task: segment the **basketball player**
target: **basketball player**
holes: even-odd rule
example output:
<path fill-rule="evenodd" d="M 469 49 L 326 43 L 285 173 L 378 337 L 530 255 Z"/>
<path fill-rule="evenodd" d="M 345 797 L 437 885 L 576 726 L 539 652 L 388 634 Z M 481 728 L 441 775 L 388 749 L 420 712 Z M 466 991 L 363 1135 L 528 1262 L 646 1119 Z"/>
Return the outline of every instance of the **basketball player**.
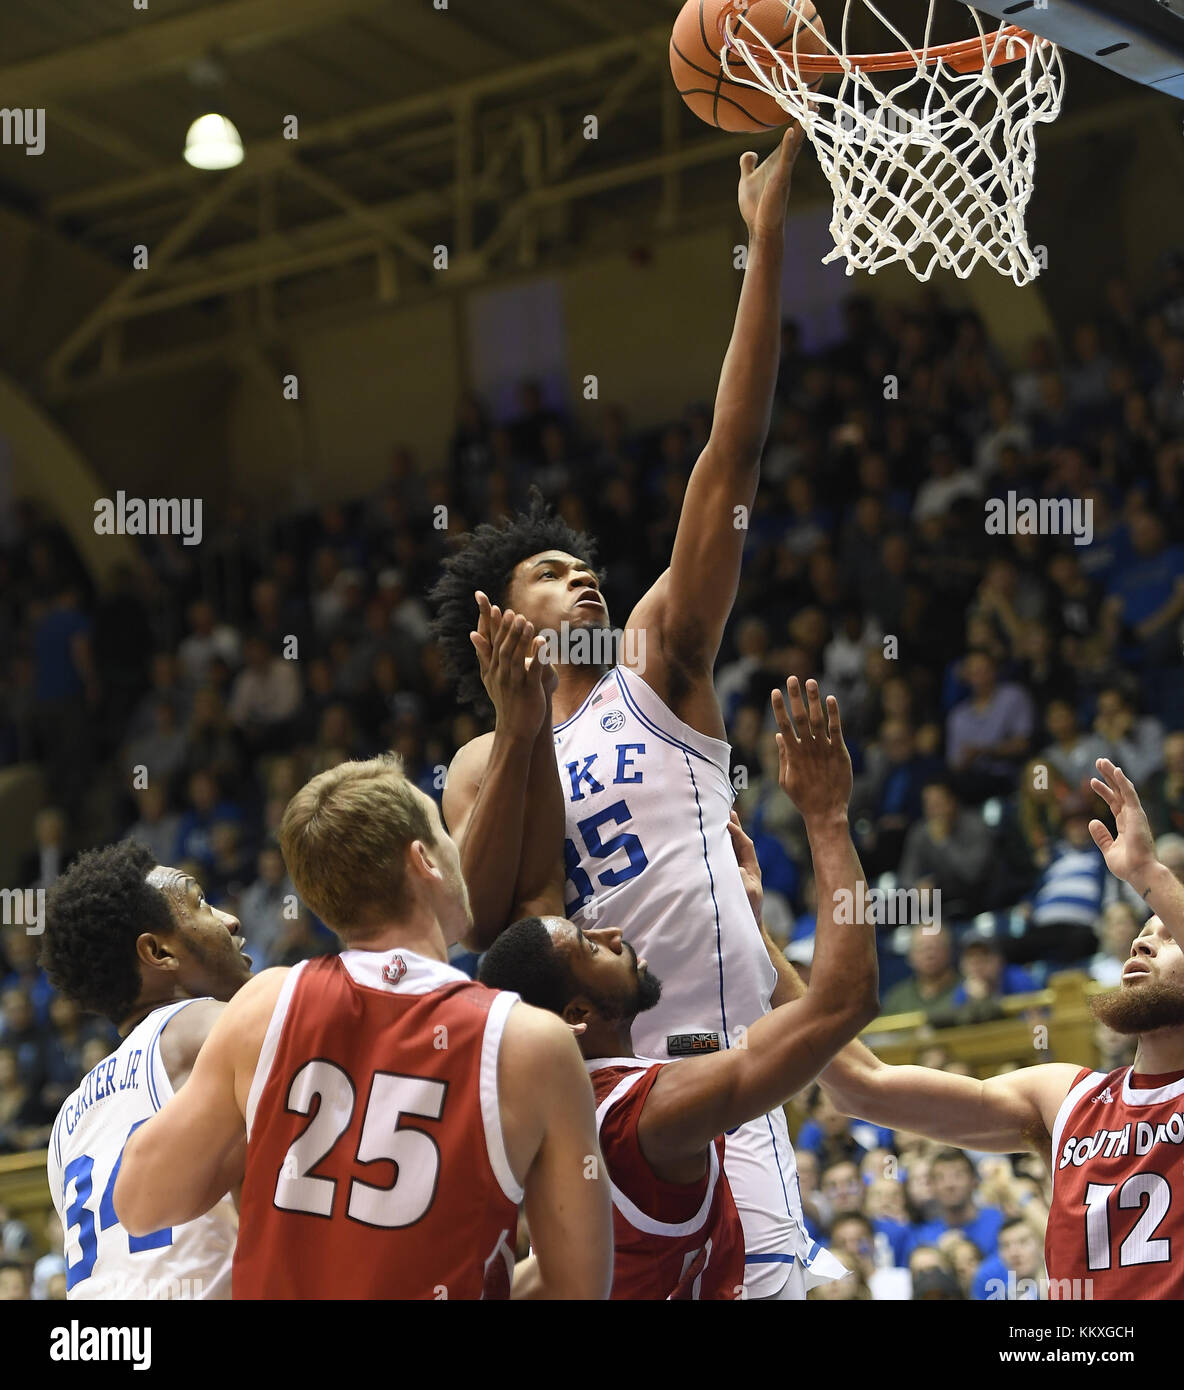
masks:
<path fill-rule="evenodd" d="M 176 869 L 158 865 L 143 846 L 129 841 L 81 855 L 52 888 L 47 903 L 42 959 L 54 987 L 85 1010 L 110 1018 L 124 1040 L 116 1050 L 90 1071 L 61 1107 L 51 1134 L 47 1166 L 50 1191 L 65 1234 L 67 1299 L 229 1298 L 238 1213 L 229 1194 L 192 1222 L 166 1223 L 134 1236 L 121 1226 L 112 1207 L 112 1191 L 128 1136 L 161 1108 L 188 1077 L 199 1050 L 226 1002 L 251 978 L 237 919 L 207 903 L 197 882 Z"/>
<path fill-rule="evenodd" d="M 776 153 L 757 167 L 755 155 L 743 155 L 738 203 L 749 230 L 747 263 L 733 335 L 721 374 L 710 438 L 690 475 L 669 566 L 628 617 L 619 665 L 597 658 L 595 638 L 611 631 L 590 538 L 575 533 L 536 500 L 528 513 L 500 526 L 481 525 L 449 561 L 434 593 L 441 650 L 466 699 L 488 694 L 496 714 L 495 730 L 459 750 L 444 790 L 444 816 L 460 844 L 465 876 L 475 900 L 475 946 L 482 950 L 517 916 L 563 916 L 583 927 L 610 919 L 663 981 L 662 1001 L 637 1019 L 634 1042 L 640 1055 L 660 1060 L 729 1047 L 768 1010 L 775 976 L 747 903 L 727 831 L 733 791 L 724 723 L 713 685 L 713 664 L 736 592 L 749 510 L 754 501 L 778 366 L 781 269 L 791 171 L 803 137 L 792 127 Z M 808 1265 L 806 1283 L 843 1272 L 806 1234 L 785 1118 L 778 1109 L 728 1138 L 728 1175 L 745 1230 L 749 1297 L 796 1296 L 802 1282 L 789 1276 Z M 539 656 L 554 657 L 554 689 Z"/>
<path fill-rule="evenodd" d="M 1181 1175 L 1184 1142 L 1184 888 L 1157 858 L 1148 823 L 1132 783 L 1111 761 L 1100 758 L 1092 785 L 1116 817 L 1116 837 L 1097 819 L 1089 827 L 1112 872 L 1135 888 L 1154 910 L 1132 946 L 1119 986 L 1090 999 L 1095 1017 L 1114 1030 L 1138 1037 L 1136 1063 L 1105 1073 L 1059 1063 L 1035 1066 L 983 1081 L 919 1067 L 885 1065 L 857 1041 L 845 1048 L 821 1078 L 836 1105 L 847 1114 L 974 1150 L 1004 1153 L 1032 1149 L 1051 1165 L 1053 1194 L 1046 1235 L 1046 1262 L 1052 1299 L 1184 1299 L 1184 1264 L 1178 1255 L 1184 1238 L 1184 1193 Z M 778 997 L 799 997 L 804 987 L 790 967 L 782 964 Z"/>
<path fill-rule="evenodd" d="M 584 1162 L 597 1151 L 592 1093 L 575 1042 L 559 1020 L 473 982 L 447 964 L 447 946 L 470 928 L 471 916 L 458 856 L 433 803 L 406 778 L 396 758 L 344 763 L 315 777 L 288 804 L 279 833 L 286 864 L 301 898 L 343 938 L 344 953 L 262 972 L 230 1002 L 202 1050 L 185 1088 L 129 1142 L 114 1193 L 115 1210 L 133 1233 L 200 1216 L 241 1181 L 240 1226 L 233 1275 L 234 1298 L 365 1299 L 508 1297 L 518 1203 L 524 1201 L 538 1255 L 543 1297 L 605 1298 L 611 1281 L 611 1207 L 607 1187 Z"/>
<path fill-rule="evenodd" d="M 697 1059 L 650 1063 L 635 1057 L 631 1034 L 635 1019 L 658 1004 L 662 985 L 613 926 L 585 930 L 562 918 L 525 918 L 501 933 L 482 961 L 480 979 L 561 1015 L 576 1033 L 596 1093 L 600 1143 L 612 1186 L 615 1245 L 613 1299 L 732 1299 L 744 1295 L 744 1237 L 728 1181 L 721 1171 L 725 1132 L 763 1115 L 811 1082 L 836 1051 L 878 1014 L 875 928 L 838 926 L 822 912 L 810 988 L 802 998 L 772 1010 L 749 1028 L 743 1045 Z M 809 711 L 803 708 L 798 682 L 791 678 L 787 691 L 800 739 L 778 698 L 780 785 L 801 811 L 809 838 L 820 902 L 833 902 L 839 892 L 856 893 L 862 876 L 845 818 L 853 777 L 833 698 L 828 701 L 829 731 L 815 682 L 807 683 Z M 733 811 L 730 826 L 735 852 L 749 887 L 754 919 L 760 921 L 760 883 L 754 848 Z M 514 1297 L 529 1296 L 534 1260 L 527 1260 L 515 1275 Z"/>

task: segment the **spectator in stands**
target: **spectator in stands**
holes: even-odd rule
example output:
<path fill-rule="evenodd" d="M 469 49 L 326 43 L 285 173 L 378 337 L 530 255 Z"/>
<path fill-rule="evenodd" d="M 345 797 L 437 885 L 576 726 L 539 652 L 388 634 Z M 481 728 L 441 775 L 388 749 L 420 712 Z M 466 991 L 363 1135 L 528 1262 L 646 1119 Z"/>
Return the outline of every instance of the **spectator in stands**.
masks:
<path fill-rule="evenodd" d="M 857 1162 L 850 1159 L 843 1159 L 824 1168 L 821 1175 L 820 1190 L 829 1207 L 831 1226 L 841 1217 L 848 1214 L 863 1211 L 865 1191 Z"/>
<path fill-rule="evenodd" d="M 1161 862 L 1165 864 L 1177 879 L 1184 883 L 1184 836 L 1172 833 L 1168 833 L 1159 837 L 1156 842 L 1156 853 Z"/>
<path fill-rule="evenodd" d="M 866 1188 L 865 1209 L 875 1231 L 877 1242 L 888 1255 L 892 1265 L 898 1267 L 907 1265 L 908 1255 L 913 1244 L 903 1182 L 896 1178 L 881 1176 L 869 1181 Z"/>
<path fill-rule="evenodd" d="M 970 689 L 970 696 L 952 709 L 947 722 L 947 761 L 962 796 L 977 803 L 992 795 L 1007 795 L 1014 786 L 1017 772 L 1027 752 L 1034 728 L 1034 713 L 1028 692 L 1011 682 L 999 683 L 995 659 L 986 650 L 973 650 L 962 664 L 962 678 Z"/>
<path fill-rule="evenodd" d="M 138 778 L 147 773 L 150 780 L 156 780 L 168 786 L 184 766 L 187 754 L 187 737 L 185 731 L 178 727 L 176 710 L 171 700 L 161 698 L 153 708 L 153 726 L 150 731 L 128 741 L 124 748 L 123 757 L 129 776 Z"/>
<path fill-rule="evenodd" d="M 1106 987 L 1111 989 L 1120 983 L 1122 971 L 1130 956 L 1132 943 L 1141 930 L 1142 922 L 1136 909 L 1127 900 L 1118 900 L 1109 904 L 1102 913 L 1100 934 L 1102 947 L 1090 960 L 1088 966 L 1090 977 Z"/>
<path fill-rule="evenodd" d="M 997 1233 L 997 1253 L 987 1257 L 976 1272 L 971 1297 L 976 1300 L 1034 1301 L 1047 1298 L 1047 1277 L 1045 1272 L 1041 1237 L 1030 1222 L 1021 1216 L 1003 1221 Z"/>
<path fill-rule="evenodd" d="M 43 1146 L 47 1139 L 49 1127 L 53 1119 L 53 1112 L 47 1111 L 40 1094 L 40 1073 L 27 1071 L 23 1060 L 18 1062 L 18 1048 L 14 1040 L 6 1039 L 0 1046 L 0 1153 L 15 1153 Z"/>
<path fill-rule="evenodd" d="M 948 1260 L 934 1246 L 922 1245 L 915 1248 L 909 1258 L 908 1268 L 911 1278 L 911 1299 L 915 1301 L 959 1301 L 963 1296 L 953 1269 Z"/>
<path fill-rule="evenodd" d="M 808 1100 L 808 1118 L 795 1139 L 795 1151 L 812 1151 L 817 1157 L 823 1170 L 848 1159 L 860 1163 L 876 1146 L 891 1147 L 893 1132 L 865 1122 L 851 1119 L 838 1112 L 821 1086 L 812 1087 Z"/>
<path fill-rule="evenodd" d="M 38 1026 L 28 991 L 20 985 L 6 987 L 0 995 L 0 1043 L 14 1054 L 22 1081 L 28 1084 L 31 1094 L 36 1095 L 44 1083 L 47 1063 L 46 1050 L 47 1036 L 43 1027 Z"/>
<path fill-rule="evenodd" d="M 914 1012 L 946 1011 L 952 1006 L 959 979 L 953 964 L 953 948 L 949 929 L 932 930 L 917 924 L 911 929 L 909 957 L 912 974 L 891 987 L 883 997 L 882 1012 L 888 1014 Z"/>
<path fill-rule="evenodd" d="M 244 668 L 235 679 L 228 709 L 231 720 L 241 733 L 253 755 L 281 748 L 300 703 L 301 685 L 295 662 L 271 652 L 261 638 L 250 636 L 244 646 Z"/>
<path fill-rule="evenodd" d="M 1125 658 L 1136 665 L 1156 668 L 1179 662 L 1179 643 L 1176 630 L 1184 609 L 1184 544 L 1169 545 L 1162 520 L 1149 510 L 1136 511 L 1128 522 L 1135 553 L 1133 562 L 1114 575 L 1108 588 L 1106 618 L 1114 627 Z M 1150 768 L 1127 771 L 1135 782 L 1143 780 Z"/>
<path fill-rule="evenodd" d="M 972 916 L 980 910 L 989 870 L 992 847 L 991 835 L 978 812 L 961 808 L 951 788 L 941 781 L 930 781 L 922 790 L 923 819 L 912 826 L 906 836 L 898 876 L 903 887 L 941 891 L 943 920 L 949 921 Z"/>
<path fill-rule="evenodd" d="M 907 721 L 893 718 L 882 723 L 877 741 L 868 748 L 855 802 L 856 817 L 862 811 L 870 821 L 869 829 L 860 837 L 861 861 L 871 877 L 898 865 L 907 829 L 922 815 L 922 786 L 941 772 L 938 760 L 919 752 L 912 727 Z"/>
<path fill-rule="evenodd" d="M 913 1232 L 916 1245 L 933 1245 L 945 1231 L 956 1229 L 960 1231 L 986 1254 L 995 1253 L 998 1233 L 1004 1221 L 1003 1213 L 996 1208 L 976 1204 L 975 1195 L 980 1182 L 973 1160 L 962 1150 L 947 1148 L 939 1151 L 932 1160 L 933 1191 L 939 1214 L 936 1220 L 922 1225 Z"/>
<path fill-rule="evenodd" d="M 256 862 L 257 876 L 239 898 L 238 915 L 255 972 L 271 966 L 276 945 L 285 932 L 285 923 L 294 915 L 297 901 L 294 887 L 288 877 L 282 855 L 276 841 L 267 841 L 260 850 Z"/>
<path fill-rule="evenodd" d="M 1163 729 L 1158 720 L 1152 716 L 1139 716 L 1126 692 L 1118 686 L 1111 686 L 1099 692 L 1093 730 L 1109 744 L 1108 757 L 1122 767 L 1127 776 L 1138 785 L 1143 785 L 1163 763 Z"/>
<path fill-rule="evenodd" d="M 1141 796 L 1153 834 L 1157 837 L 1173 832 L 1184 836 L 1184 729 L 1168 734 L 1163 743 L 1163 768 L 1151 776 Z"/>
<path fill-rule="evenodd" d="M 1080 729 L 1075 709 L 1068 700 L 1054 699 L 1047 706 L 1044 713 L 1044 724 L 1053 741 L 1041 750 L 1035 761 L 1036 765 L 1043 763 L 1056 772 L 1072 793 L 1082 795 L 1092 777 L 1096 775 L 1096 762 L 1098 758 L 1111 756 L 1111 747 L 1108 741 L 1094 732 L 1084 732 Z"/>
<path fill-rule="evenodd" d="M 237 805 L 222 798 L 216 779 L 210 771 L 200 770 L 193 773 L 188 782 L 188 808 L 180 817 L 176 844 L 170 859 L 195 861 L 202 866 L 203 874 L 212 867 L 214 856 L 211 834 L 215 824 L 221 822 L 237 823 L 242 817 Z"/>
<path fill-rule="evenodd" d="M 177 655 L 181 677 L 193 691 L 199 690 L 207 682 L 211 660 L 218 656 L 231 670 L 237 668 L 241 659 L 241 643 L 238 632 L 228 624 L 219 622 L 212 605 L 204 600 L 197 600 L 189 606 L 188 615 L 190 634 L 180 644 Z"/>
<path fill-rule="evenodd" d="M 169 811 L 166 792 L 160 782 L 151 776 L 148 785 L 133 793 L 139 812 L 138 818 L 120 838 L 137 840 L 148 848 L 156 863 L 165 864 L 170 862 L 177 843 L 180 820 L 178 815 Z"/>
<path fill-rule="evenodd" d="M 1120 883 L 1108 871 L 1088 828 L 1094 811 L 1081 796 L 1073 796 L 1064 802 L 1061 834 L 1051 847 L 1049 859 L 1025 907 L 1027 927 L 1015 950 L 1015 960 L 1023 962 L 1042 960 L 1063 963 L 1086 960 L 1094 954 L 1099 942 L 1094 929 L 1105 905 L 1120 898 Z"/>
<path fill-rule="evenodd" d="M 39 1027 L 47 1025 L 54 992 L 46 974 L 39 962 L 38 938 L 15 926 L 0 933 L 0 993 L 16 988 L 24 992 L 32 1006 L 34 1022 Z M 2 963 L 7 959 L 7 971 Z"/>
<path fill-rule="evenodd" d="M 1008 995 L 1033 991 L 1037 988 L 1034 979 L 1020 967 L 1006 962 L 999 941 L 991 930 L 976 928 L 962 940 L 960 958 L 961 981 L 954 993 L 952 1012 L 941 1016 L 931 1015 L 933 1022 L 943 1024 L 983 1021 L 1002 1016 L 997 1002 Z"/>
<path fill-rule="evenodd" d="M 27 1266 L 15 1260 L 0 1260 L 0 1301 L 28 1301 L 31 1297 L 31 1274 Z"/>
<path fill-rule="evenodd" d="M 20 872 L 25 886 L 48 890 L 76 857 L 68 847 L 68 821 L 65 812 L 57 806 L 47 806 L 38 811 L 33 819 L 35 849 L 23 859 Z"/>
<path fill-rule="evenodd" d="M 977 1245 L 959 1230 L 948 1231 L 938 1239 L 937 1246 L 951 1266 L 963 1298 L 968 1300 L 972 1298 L 975 1278 L 983 1262 L 983 1256 Z"/>

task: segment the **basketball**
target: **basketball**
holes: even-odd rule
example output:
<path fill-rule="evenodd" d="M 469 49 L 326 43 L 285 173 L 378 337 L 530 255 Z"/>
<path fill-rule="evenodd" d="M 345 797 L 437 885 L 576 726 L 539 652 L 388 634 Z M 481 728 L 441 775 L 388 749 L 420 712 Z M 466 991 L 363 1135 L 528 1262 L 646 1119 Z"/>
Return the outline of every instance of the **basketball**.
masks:
<path fill-rule="evenodd" d="M 770 130 L 786 125 L 791 117 L 771 95 L 723 75 L 719 54 L 725 44 L 724 23 L 734 14 L 743 14 L 771 45 L 787 55 L 798 54 L 828 54 L 824 41 L 806 25 L 813 20 L 821 30 L 822 22 L 810 0 L 756 0 L 753 4 L 738 0 L 687 0 L 675 22 L 670 45 L 671 69 L 678 91 L 692 111 L 702 120 L 727 132 Z M 739 55 L 730 65 L 734 74 L 748 73 Z M 810 86 L 816 89 L 821 77 Z"/>

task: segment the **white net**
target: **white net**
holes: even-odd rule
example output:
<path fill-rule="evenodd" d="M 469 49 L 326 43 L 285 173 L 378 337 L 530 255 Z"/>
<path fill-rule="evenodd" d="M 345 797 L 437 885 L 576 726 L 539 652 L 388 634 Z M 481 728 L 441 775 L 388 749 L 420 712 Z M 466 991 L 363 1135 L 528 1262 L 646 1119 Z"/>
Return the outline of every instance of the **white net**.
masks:
<path fill-rule="evenodd" d="M 938 265 L 964 279 L 983 260 L 1020 286 L 1035 278 L 1041 267 L 1026 238 L 1025 211 L 1033 188 L 1036 125 L 1056 119 L 1061 107 L 1064 70 L 1057 45 L 1009 26 L 995 34 L 985 30 L 978 12 L 968 8 L 978 32 L 957 56 L 930 42 L 935 0 L 930 0 L 924 40 L 918 46 L 905 37 L 870 0 L 846 0 L 838 45 L 807 20 L 801 22 L 802 36 L 809 27 L 842 69 L 813 92 L 808 85 L 819 77 L 800 41 L 773 48 L 738 6 L 727 26 L 728 44 L 721 57 L 727 77 L 770 93 L 804 127 L 833 191 L 832 233 L 836 246 L 823 263 L 845 257 L 847 273 L 875 271 L 900 260 L 923 282 Z M 901 67 L 877 71 L 846 50 L 849 21 L 855 7 L 866 9 L 899 41 Z"/>

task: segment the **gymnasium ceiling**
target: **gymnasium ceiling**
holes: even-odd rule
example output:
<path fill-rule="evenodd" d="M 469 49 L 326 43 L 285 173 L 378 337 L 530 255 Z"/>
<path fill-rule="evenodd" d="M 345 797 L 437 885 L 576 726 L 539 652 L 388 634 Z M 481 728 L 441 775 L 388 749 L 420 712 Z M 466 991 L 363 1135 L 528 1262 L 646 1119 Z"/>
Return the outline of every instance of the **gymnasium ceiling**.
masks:
<path fill-rule="evenodd" d="M 139 11 L 128 0 L 0 0 L 0 105 L 46 108 L 47 149 L 40 159 L 0 148 L 0 203 L 47 235 L 64 238 L 108 271 L 108 288 L 75 308 L 76 327 L 41 364 L 39 385 L 50 397 L 119 376 L 137 362 L 214 358 L 239 334 L 268 335 L 290 317 L 431 292 L 435 245 L 450 247 L 451 285 L 532 267 L 587 246 L 717 216 L 733 185 L 722 174 L 746 143 L 697 123 L 674 94 L 665 57 L 675 0 L 448 0 L 444 10 L 427 0 L 151 0 Z M 193 117 L 214 108 L 234 119 L 248 154 L 241 168 L 221 175 L 193 171 L 180 158 L 185 131 Z M 1159 101 L 1090 65 L 1081 63 L 1091 103 Z M 150 271 L 127 277 L 131 246 L 152 247 Z M 812 163 L 799 181 L 802 198 L 823 196 L 822 179 Z M 280 122 L 289 114 L 299 119 L 299 140 L 283 140 Z M 588 112 L 600 119 L 599 139 L 585 140 L 581 123 Z M 916 0 L 895 0 L 886 9 L 916 15 Z"/>

